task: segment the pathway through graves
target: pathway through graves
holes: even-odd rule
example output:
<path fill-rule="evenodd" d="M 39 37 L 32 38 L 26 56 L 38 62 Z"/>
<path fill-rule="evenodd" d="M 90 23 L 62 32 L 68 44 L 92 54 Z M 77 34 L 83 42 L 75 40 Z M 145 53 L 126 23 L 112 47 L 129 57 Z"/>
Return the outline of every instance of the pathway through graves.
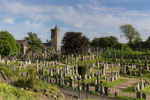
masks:
<path fill-rule="evenodd" d="M 127 81 L 123 83 L 116 86 L 112 87 L 109 88 L 109 92 L 112 94 L 116 94 L 114 93 L 116 92 L 118 96 L 125 96 L 133 98 L 136 98 L 136 94 L 134 93 L 130 93 L 122 92 L 122 90 L 127 88 L 135 84 L 141 80 L 137 79 L 134 79 L 125 77 L 120 77 L 120 78 L 128 80 Z"/>
<path fill-rule="evenodd" d="M 126 77 L 120 76 L 120 78 L 124 79 L 128 80 L 127 81 L 123 83 L 116 86 L 112 87 L 109 88 L 109 93 L 114 94 L 116 93 L 114 92 L 116 92 L 118 96 L 125 96 L 133 98 L 136 98 L 136 93 L 130 93 L 122 92 L 122 90 L 127 88 L 141 81 L 139 80 L 141 79 L 135 79 Z M 107 71 L 106 74 L 110 74 L 111 72 L 112 71 Z M 149 100 L 150 98 L 150 96 L 147 96 L 147 99 Z"/>

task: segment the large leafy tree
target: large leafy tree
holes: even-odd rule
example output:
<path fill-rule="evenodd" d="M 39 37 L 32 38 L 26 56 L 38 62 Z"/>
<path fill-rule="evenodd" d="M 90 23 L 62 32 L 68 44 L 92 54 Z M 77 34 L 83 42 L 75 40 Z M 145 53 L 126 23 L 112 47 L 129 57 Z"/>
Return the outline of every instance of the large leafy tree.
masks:
<path fill-rule="evenodd" d="M 111 37 L 106 37 L 94 38 L 91 43 L 92 46 L 97 47 L 104 48 L 109 47 L 113 48 L 117 46 L 118 44 L 119 43 L 117 38 L 113 36 L 109 36 Z"/>
<path fill-rule="evenodd" d="M 131 25 L 130 24 L 126 24 L 121 26 L 120 25 L 120 29 L 123 33 L 123 35 L 130 41 L 127 43 L 132 44 L 134 41 L 139 40 L 140 40 L 140 35 L 138 31 Z"/>
<path fill-rule="evenodd" d="M 89 39 L 85 36 L 83 36 L 81 32 L 66 32 L 64 36 L 62 41 L 63 47 L 64 52 L 67 54 L 71 54 L 72 52 L 72 54 L 76 53 L 80 54 L 79 53 L 87 52 L 86 51 L 89 46 Z"/>
<path fill-rule="evenodd" d="M 6 31 L 0 31 L 0 54 L 4 56 L 13 55 L 17 54 L 20 50 L 19 51 L 19 47 L 18 49 L 17 46 L 18 48 L 17 43 L 14 37 L 13 36 L 13 35 Z"/>
<path fill-rule="evenodd" d="M 150 35 L 146 41 L 149 42 L 150 42 Z"/>
<path fill-rule="evenodd" d="M 33 54 L 40 53 L 44 47 L 41 40 L 40 41 L 40 37 L 39 39 L 36 33 L 29 32 L 28 35 L 28 37 L 25 37 L 26 42 L 28 46 L 27 52 L 30 52 L 33 56 Z"/>

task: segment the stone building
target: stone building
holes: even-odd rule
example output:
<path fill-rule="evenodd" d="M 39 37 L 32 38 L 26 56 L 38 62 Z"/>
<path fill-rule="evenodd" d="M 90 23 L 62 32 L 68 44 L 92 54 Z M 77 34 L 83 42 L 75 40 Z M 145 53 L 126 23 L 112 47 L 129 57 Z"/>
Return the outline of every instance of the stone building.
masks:
<path fill-rule="evenodd" d="M 60 32 L 60 28 L 59 30 L 57 26 L 53 29 L 51 29 L 51 46 L 53 46 L 55 50 L 55 52 L 60 53 L 61 51 L 61 45 Z"/>
<path fill-rule="evenodd" d="M 54 29 L 51 29 L 51 35 L 50 39 L 52 40 L 47 40 L 45 44 L 44 42 L 43 45 L 46 47 L 53 46 L 55 50 L 55 53 L 60 54 L 61 52 L 61 43 L 60 32 L 60 28 L 59 30 L 57 26 L 56 25 Z M 18 41 L 21 45 L 21 51 L 24 55 L 25 54 L 27 49 L 27 45 L 25 41 L 26 40 L 17 40 L 17 43 Z"/>

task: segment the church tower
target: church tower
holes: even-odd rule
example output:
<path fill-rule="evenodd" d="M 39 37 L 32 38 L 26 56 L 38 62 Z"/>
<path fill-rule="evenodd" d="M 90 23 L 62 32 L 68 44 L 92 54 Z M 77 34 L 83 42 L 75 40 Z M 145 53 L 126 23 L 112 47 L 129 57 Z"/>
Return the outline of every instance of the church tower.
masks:
<path fill-rule="evenodd" d="M 61 45 L 60 32 L 60 28 L 59 30 L 57 26 L 56 25 L 54 29 L 51 29 L 51 46 L 53 46 L 55 50 L 55 51 L 58 55 L 61 51 Z"/>

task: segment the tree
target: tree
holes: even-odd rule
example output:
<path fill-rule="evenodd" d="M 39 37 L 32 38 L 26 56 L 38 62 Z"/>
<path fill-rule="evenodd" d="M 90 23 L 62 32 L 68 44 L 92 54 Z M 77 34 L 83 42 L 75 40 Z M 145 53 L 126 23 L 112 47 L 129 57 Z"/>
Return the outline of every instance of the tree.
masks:
<path fill-rule="evenodd" d="M 18 53 L 22 52 L 21 51 L 21 45 L 18 41 L 17 44 L 16 44 L 18 49 Z"/>
<path fill-rule="evenodd" d="M 134 42 L 132 41 L 136 41 L 135 40 L 140 38 L 140 34 L 139 33 L 133 26 L 129 24 L 125 24 L 125 25 L 120 26 L 120 30 L 124 33 L 122 34 L 130 41 L 127 43 L 131 44 Z"/>
<path fill-rule="evenodd" d="M 6 31 L 0 31 L 0 54 L 4 56 L 13 55 L 17 54 L 19 52 L 19 48 L 17 48 L 17 43 L 14 37 L 13 36 L 13 35 Z"/>
<path fill-rule="evenodd" d="M 36 33 L 29 32 L 28 35 L 30 37 L 25 37 L 26 42 L 28 47 L 27 52 L 31 52 L 31 53 L 33 57 L 33 54 L 41 52 L 44 47 L 41 40 L 40 41 L 40 37 L 39 39 Z"/>
<path fill-rule="evenodd" d="M 64 36 L 62 41 L 63 47 L 63 49 L 66 54 L 77 53 L 79 54 L 80 53 L 86 52 L 89 46 L 89 40 L 86 36 L 82 36 L 82 33 L 80 32 L 66 32 Z"/>
<path fill-rule="evenodd" d="M 95 47 L 99 47 L 103 48 L 110 47 L 112 48 L 116 47 L 119 43 L 117 38 L 113 36 L 109 36 L 111 37 L 106 37 L 94 38 L 91 43 L 91 45 Z"/>
<path fill-rule="evenodd" d="M 150 42 L 150 35 L 146 41 L 149 42 Z"/>
<path fill-rule="evenodd" d="M 137 43 L 142 42 L 142 38 L 140 37 L 136 37 L 134 41 L 133 42 L 133 43 Z"/>
<path fill-rule="evenodd" d="M 47 54 L 49 54 L 53 52 L 54 54 L 55 50 L 53 46 L 49 46 L 45 48 L 47 49 L 46 50 Z"/>

